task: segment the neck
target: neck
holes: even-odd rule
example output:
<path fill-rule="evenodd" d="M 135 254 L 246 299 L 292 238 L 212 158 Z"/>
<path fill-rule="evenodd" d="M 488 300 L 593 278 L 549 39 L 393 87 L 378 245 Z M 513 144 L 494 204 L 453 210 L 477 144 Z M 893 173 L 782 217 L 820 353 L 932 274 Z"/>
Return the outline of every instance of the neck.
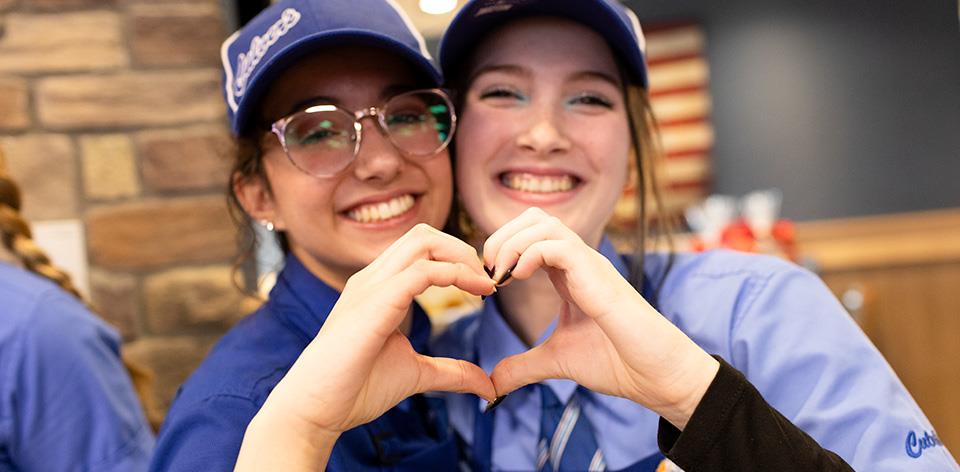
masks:
<path fill-rule="evenodd" d="M 291 243 L 290 248 L 291 251 L 310 273 L 338 292 L 342 292 L 345 286 L 347 279 L 354 273 L 360 270 L 360 267 L 350 270 L 340 267 L 330 267 L 317 261 L 310 253 L 298 245 Z"/>
<path fill-rule="evenodd" d="M 529 347 L 534 346 L 549 326 L 558 315 L 562 301 L 552 284 L 546 272 L 540 271 L 527 280 L 513 280 L 509 285 L 498 290 L 498 296 L 501 306 L 502 315 L 507 323 L 523 342 Z"/>

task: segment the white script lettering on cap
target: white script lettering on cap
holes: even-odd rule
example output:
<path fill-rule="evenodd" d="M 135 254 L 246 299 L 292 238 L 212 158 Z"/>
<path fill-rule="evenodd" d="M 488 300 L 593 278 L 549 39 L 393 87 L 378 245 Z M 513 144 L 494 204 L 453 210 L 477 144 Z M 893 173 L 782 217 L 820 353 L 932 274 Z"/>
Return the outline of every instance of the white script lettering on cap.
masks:
<path fill-rule="evenodd" d="M 247 82 L 253 71 L 270 48 L 295 25 L 299 22 L 301 15 L 298 11 L 292 8 L 287 8 L 281 13 L 281 17 L 262 35 L 256 36 L 251 40 L 249 50 L 245 53 L 239 53 L 237 63 L 237 75 L 234 85 L 234 94 L 238 97 L 245 93 Z"/>

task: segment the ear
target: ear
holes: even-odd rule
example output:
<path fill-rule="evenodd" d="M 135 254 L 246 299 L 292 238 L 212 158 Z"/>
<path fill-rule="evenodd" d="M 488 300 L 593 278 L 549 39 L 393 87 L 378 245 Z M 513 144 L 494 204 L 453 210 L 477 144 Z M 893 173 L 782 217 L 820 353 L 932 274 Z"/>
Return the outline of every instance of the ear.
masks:
<path fill-rule="evenodd" d="M 245 212 L 256 222 L 264 221 L 271 222 L 277 230 L 281 230 L 285 227 L 280 219 L 273 196 L 265 176 L 256 175 L 250 176 L 245 176 L 235 172 L 232 178 L 233 190 Z"/>

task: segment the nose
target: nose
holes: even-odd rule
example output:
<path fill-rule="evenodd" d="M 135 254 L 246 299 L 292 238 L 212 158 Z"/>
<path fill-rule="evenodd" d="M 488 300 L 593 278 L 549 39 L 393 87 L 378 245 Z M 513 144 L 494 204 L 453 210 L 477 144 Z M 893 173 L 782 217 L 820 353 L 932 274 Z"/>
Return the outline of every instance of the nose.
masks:
<path fill-rule="evenodd" d="M 366 181 L 376 181 L 382 183 L 390 182 L 400 174 L 405 164 L 405 159 L 385 135 L 377 124 L 375 117 L 367 117 L 361 121 L 362 125 L 360 147 L 353 166 L 353 172 L 358 179 Z"/>
<path fill-rule="evenodd" d="M 517 146 L 529 152 L 545 157 L 570 150 L 571 144 L 562 126 L 557 110 L 549 109 L 543 109 L 532 115 L 531 121 L 525 129 L 518 135 L 516 140 Z"/>

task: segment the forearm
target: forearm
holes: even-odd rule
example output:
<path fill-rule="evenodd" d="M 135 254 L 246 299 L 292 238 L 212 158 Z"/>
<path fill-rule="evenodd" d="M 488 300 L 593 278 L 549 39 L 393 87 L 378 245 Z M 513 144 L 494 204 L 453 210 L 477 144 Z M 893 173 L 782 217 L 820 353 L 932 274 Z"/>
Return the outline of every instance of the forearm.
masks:
<path fill-rule="evenodd" d="M 271 470 L 298 471 L 312 471 L 325 470 L 331 453 L 339 435 L 308 430 L 264 408 L 254 417 L 247 428 L 235 468 L 236 472 Z"/>
<path fill-rule="evenodd" d="M 661 419 L 658 438 L 661 451 L 686 472 L 722 470 L 794 470 L 849 471 L 853 469 L 838 456 L 823 447 L 769 405 L 741 373 L 718 358 L 721 365 L 716 377 L 707 390 L 682 432 L 665 420 Z"/>

